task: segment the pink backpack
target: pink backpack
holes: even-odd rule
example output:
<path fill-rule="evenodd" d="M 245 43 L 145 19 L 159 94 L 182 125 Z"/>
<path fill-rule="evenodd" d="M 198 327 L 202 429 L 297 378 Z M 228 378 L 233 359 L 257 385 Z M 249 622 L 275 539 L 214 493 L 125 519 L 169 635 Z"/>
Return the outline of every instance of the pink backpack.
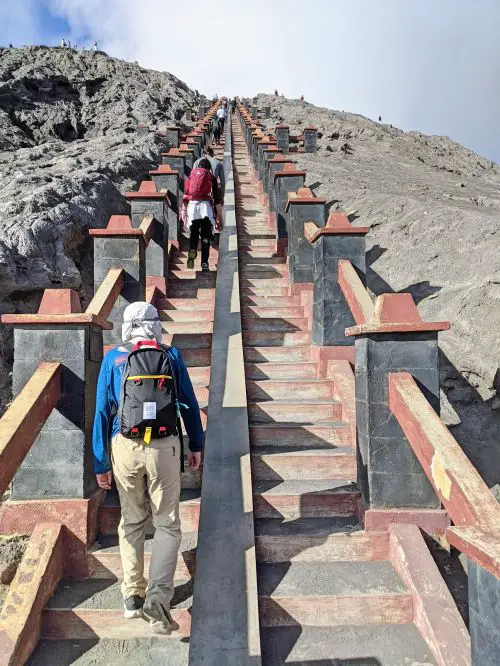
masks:
<path fill-rule="evenodd" d="M 211 199 L 212 191 L 212 174 L 208 169 L 198 168 L 199 167 L 192 169 L 189 179 L 189 190 L 188 195 L 190 200 L 199 201 L 207 200 Z"/>

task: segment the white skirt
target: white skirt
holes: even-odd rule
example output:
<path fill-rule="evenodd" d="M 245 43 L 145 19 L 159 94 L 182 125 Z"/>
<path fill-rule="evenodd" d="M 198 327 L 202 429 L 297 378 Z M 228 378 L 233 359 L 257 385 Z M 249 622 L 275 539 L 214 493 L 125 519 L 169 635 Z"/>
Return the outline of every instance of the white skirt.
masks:
<path fill-rule="evenodd" d="M 212 224 L 214 224 L 214 211 L 211 202 L 207 201 L 191 201 L 188 203 L 187 210 L 188 223 L 190 227 L 194 220 L 198 220 L 207 217 L 209 218 Z"/>

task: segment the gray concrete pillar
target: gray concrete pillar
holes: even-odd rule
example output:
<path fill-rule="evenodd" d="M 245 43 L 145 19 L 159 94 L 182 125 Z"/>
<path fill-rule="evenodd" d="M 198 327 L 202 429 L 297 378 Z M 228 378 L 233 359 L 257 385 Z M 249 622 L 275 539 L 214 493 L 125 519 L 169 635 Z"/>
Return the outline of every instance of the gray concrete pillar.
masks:
<path fill-rule="evenodd" d="M 139 124 L 137 128 L 136 133 L 138 137 L 143 137 L 148 135 L 149 133 L 149 128 L 147 125 L 143 124 Z"/>
<path fill-rule="evenodd" d="M 185 159 L 185 174 L 188 178 L 193 167 L 195 159 L 195 153 L 193 149 L 187 143 L 183 143 L 180 145 L 179 152 L 180 154 L 184 155 Z"/>
<path fill-rule="evenodd" d="M 270 106 L 266 106 L 264 110 L 265 112 L 265 118 L 268 119 L 271 117 L 271 108 Z"/>
<path fill-rule="evenodd" d="M 171 149 L 167 152 L 161 154 L 161 163 L 164 165 L 169 165 L 172 170 L 178 172 L 179 178 L 179 185 L 182 192 L 184 191 L 184 183 L 186 171 L 186 159 L 184 154 L 179 152 L 179 149 Z"/>
<path fill-rule="evenodd" d="M 168 240 L 173 241 L 178 241 L 179 237 L 179 220 L 181 205 L 180 179 L 178 171 L 173 169 L 168 165 L 160 165 L 157 170 L 153 170 L 148 173 L 155 184 L 157 191 L 168 192 L 168 206 L 167 210 L 168 232 Z"/>
<path fill-rule="evenodd" d="M 113 324 L 113 329 L 104 332 L 104 344 L 109 345 L 119 344 L 121 340 L 121 324 L 123 320 L 123 312 L 129 304 L 138 301 L 143 301 L 145 297 L 146 269 L 145 253 L 146 247 L 146 239 L 144 234 L 133 228 L 131 219 L 127 216 L 113 215 L 110 219 L 105 229 L 92 229 L 89 233 L 93 239 L 94 253 L 94 293 L 96 293 L 111 268 L 122 268 L 125 274 L 122 289 L 108 317 Z"/>
<path fill-rule="evenodd" d="M 356 357 L 355 380 L 357 437 L 358 483 L 367 508 L 438 508 L 441 503 L 389 406 L 388 375 L 394 372 L 411 372 L 436 414 L 440 412 L 439 378 L 438 331 L 450 327 L 446 322 L 431 323 L 422 321 L 411 294 L 397 293 L 379 295 L 370 321 L 348 328 L 345 335 L 355 335 L 355 353 Z"/>
<path fill-rule="evenodd" d="M 100 316 L 81 313 L 78 294 L 71 290 L 46 290 L 37 315 L 11 315 L 8 322 L 14 326 L 13 395 L 17 396 L 42 361 L 60 362 L 63 366 L 61 374 L 61 397 L 56 407 L 50 415 L 13 480 L 12 500 L 29 500 L 59 498 L 89 498 L 96 489 L 92 452 L 92 429 L 94 417 L 97 380 L 103 353 L 103 329 L 112 326 Z"/>
<path fill-rule="evenodd" d="M 166 135 L 168 143 L 171 148 L 179 148 L 180 142 L 180 138 L 181 128 L 174 126 L 168 126 L 166 129 Z"/>
<path fill-rule="evenodd" d="M 324 227 L 326 219 L 326 200 L 317 198 L 309 188 L 299 188 L 297 192 L 289 192 L 286 209 L 288 236 L 288 258 L 290 281 L 294 283 L 302 283 L 313 282 L 313 248 L 304 235 L 304 222 L 311 221 L 319 227 Z"/>
<path fill-rule="evenodd" d="M 276 126 L 276 133 L 277 143 L 278 147 L 283 154 L 289 154 L 290 136 L 290 130 L 288 125 L 281 124 Z"/>
<path fill-rule="evenodd" d="M 317 153 L 317 137 L 318 131 L 316 127 L 306 127 L 303 132 L 304 140 L 304 151 L 307 153 Z"/>
<path fill-rule="evenodd" d="M 288 193 L 295 192 L 300 188 L 304 186 L 305 180 L 306 172 L 296 170 L 295 165 L 285 165 L 282 171 L 277 171 L 274 175 L 274 190 L 270 195 L 270 208 L 271 214 L 276 218 L 276 235 L 278 244 L 284 243 L 285 248 L 288 235 L 286 212 L 288 201 Z"/>
<path fill-rule="evenodd" d="M 169 206 L 167 194 L 163 192 L 142 191 L 126 193 L 126 197 L 131 206 L 132 226 L 137 229 L 142 223 L 144 216 L 152 216 L 156 222 L 151 239 L 146 250 L 146 276 L 158 276 L 166 279 L 168 275 L 168 240 L 169 232 L 168 228 L 169 216 L 174 215 Z"/>
<path fill-rule="evenodd" d="M 345 329 L 356 324 L 350 309 L 339 286 L 338 275 L 338 264 L 341 259 L 348 259 L 357 271 L 363 285 L 366 285 L 365 237 L 370 228 L 352 226 L 345 214 L 331 213 L 324 228 L 319 228 L 315 225 L 306 223 L 305 234 L 313 249 L 313 315 L 312 340 L 314 345 L 325 346 L 354 346 L 354 337 L 345 335 Z"/>
<path fill-rule="evenodd" d="M 469 597 L 469 627 L 471 636 L 472 666 L 498 666 L 500 662 L 500 578 L 469 558 L 467 568 Z"/>

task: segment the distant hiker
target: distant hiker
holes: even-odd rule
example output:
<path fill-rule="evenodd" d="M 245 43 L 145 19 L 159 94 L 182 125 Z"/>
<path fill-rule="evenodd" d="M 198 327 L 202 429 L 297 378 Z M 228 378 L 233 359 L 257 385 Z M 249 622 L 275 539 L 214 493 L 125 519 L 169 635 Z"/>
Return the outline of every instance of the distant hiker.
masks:
<path fill-rule="evenodd" d="M 99 49 L 98 50 L 98 45 L 97 41 L 94 41 L 93 49 L 96 53 Z"/>
<path fill-rule="evenodd" d="M 301 95 L 300 100 L 302 102 L 304 102 L 304 95 Z"/>
<path fill-rule="evenodd" d="M 379 115 L 378 120 L 380 122 L 382 122 L 382 116 Z"/>
<path fill-rule="evenodd" d="M 185 230 L 190 229 L 190 249 L 188 255 L 187 268 L 191 270 L 194 268 L 194 261 L 197 256 L 198 243 L 201 236 L 201 267 L 204 272 L 209 271 L 209 259 L 210 243 L 213 238 L 213 225 L 219 231 L 223 229 L 222 212 L 223 201 L 217 179 L 212 173 L 210 161 L 205 158 L 200 161 L 198 166 L 192 170 L 190 176 L 186 180 L 181 214 Z"/>
<path fill-rule="evenodd" d="M 221 132 L 222 135 L 224 131 L 224 126 L 227 115 L 227 113 L 226 109 L 222 106 L 217 110 L 216 116 L 218 119 Z"/>
<path fill-rule="evenodd" d="M 215 101 L 218 99 L 218 95 L 216 94 L 214 94 L 212 100 Z"/>
<path fill-rule="evenodd" d="M 234 97 L 231 102 L 231 113 L 234 114 L 236 109 L 236 100 Z"/>
<path fill-rule="evenodd" d="M 213 141 L 215 145 L 219 145 L 220 143 L 221 132 L 219 120 L 216 116 L 212 120 L 212 133 Z"/>
<path fill-rule="evenodd" d="M 158 312 L 154 306 L 145 302 L 131 303 L 123 312 L 122 344 L 108 351 L 103 360 L 98 378 L 93 436 L 94 469 L 99 487 L 109 491 L 115 478 L 121 505 L 121 519 L 118 529 L 123 578 L 121 589 L 124 600 L 124 617 L 130 619 L 144 615 L 154 633 L 167 634 L 178 628 L 170 613 L 170 606 L 174 591 L 174 579 L 181 536 L 179 515 L 180 475 L 183 452 L 179 414 L 182 418 L 189 440 L 188 465 L 193 472 L 200 467 L 204 438 L 199 408 L 190 379 L 178 349 L 161 344 L 162 327 Z M 149 583 L 144 576 L 144 546 L 147 523 L 151 513 L 155 530 L 149 570 Z"/>
<path fill-rule="evenodd" d="M 12 44 L 10 42 L 9 44 L 9 48 L 14 48 Z"/>
<path fill-rule="evenodd" d="M 279 95 L 278 91 L 276 88 L 274 93 L 277 98 Z"/>
<path fill-rule="evenodd" d="M 62 37 L 60 44 L 60 45 L 62 48 L 66 48 L 66 40 L 63 38 Z"/>
<path fill-rule="evenodd" d="M 203 159 L 208 159 L 211 165 L 211 169 L 212 173 L 218 181 L 221 193 L 221 198 L 224 199 L 225 189 L 225 175 L 223 166 L 219 160 L 214 157 L 214 152 L 213 147 L 209 146 L 205 148 L 203 157 L 198 159 L 194 164 L 194 168 L 198 168 Z"/>

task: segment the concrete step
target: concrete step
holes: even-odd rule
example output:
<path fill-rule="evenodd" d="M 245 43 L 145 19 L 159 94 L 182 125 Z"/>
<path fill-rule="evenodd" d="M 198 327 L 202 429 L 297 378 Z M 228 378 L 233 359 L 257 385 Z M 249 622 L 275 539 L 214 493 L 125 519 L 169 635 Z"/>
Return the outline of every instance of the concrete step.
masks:
<path fill-rule="evenodd" d="M 240 283 L 240 291 L 242 299 L 245 303 L 247 297 L 282 297 L 287 299 L 286 302 L 289 303 L 288 299 L 290 295 L 290 287 L 243 287 Z"/>
<path fill-rule="evenodd" d="M 285 257 L 276 255 L 273 251 L 263 250 L 244 250 L 239 251 L 239 257 L 240 265 L 247 267 L 254 265 L 258 265 L 262 266 L 266 265 L 273 266 L 287 263 Z"/>
<path fill-rule="evenodd" d="M 278 446 L 270 447 L 259 447 L 257 451 L 251 453 L 251 459 L 253 479 L 257 481 L 262 480 L 327 479 L 335 479 L 356 480 L 356 460 L 355 453 L 352 448 L 298 450 L 291 447 Z"/>
<path fill-rule="evenodd" d="M 87 561 L 89 569 L 89 577 L 110 580 L 114 578 L 123 579 L 123 572 L 117 535 L 100 535 L 99 540 L 91 546 L 87 555 Z M 196 555 L 197 532 L 183 532 L 176 568 L 175 581 L 189 581 L 194 575 Z M 148 577 L 153 539 L 151 534 L 145 541 L 145 576 Z"/>
<path fill-rule="evenodd" d="M 317 379 L 319 370 L 317 362 L 298 362 L 294 363 L 267 363 L 245 364 L 245 370 L 246 378 L 250 380 L 283 379 Z"/>
<path fill-rule="evenodd" d="M 290 284 L 288 278 L 276 276 L 276 277 L 263 278 L 259 277 L 250 277 L 240 276 L 240 289 L 244 290 L 247 288 L 254 288 L 256 287 L 261 289 L 270 287 L 271 288 L 282 288 L 284 287 L 289 288 Z"/>
<path fill-rule="evenodd" d="M 267 249 L 276 251 L 276 239 L 275 235 L 271 238 L 265 238 L 249 236 L 249 235 L 245 233 L 238 227 L 239 251 L 243 251 L 262 250 Z"/>
<path fill-rule="evenodd" d="M 199 367 L 192 367 L 187 371 L 191 379 L 193 386 L 199 387 L 203 386 L 208 387 L 210 382 L 210 367 L 203 366 Z M 184 359 L 184 353 L 183 356 Z"/>
<path fill-rule="evenodd" d="M 289 423 L 294 422 L 298 424 L 302 423 L 313 424 L 317 422 L 326 423 L 336 423 L 341 421 L 342 407 L 341 403 L 330 401 L 310 401 L 306 402 L 298 401 L 294 402 L 290 400 L 283 401 L 272 400 L 268 401 L 254 402 L 248 402 L 248 417 L 251 424 L 264 422 Z"/>
<path fill-rule="evenodd" d="M 193 285 L 181 283 L 180 281 L 174 281 L 169 283 L 168 288 L 168 294 L 167 296 L 168 300 L 173 299 L 194 299 L 194 305 L 196 305 L 196 300 L 214 300 L 215 296 L 215 291 L 212 287 L 208 288 L 200 282 L 193 281 Z"/>
<path fill-rule="evenodd" d="M 181 351 L 188 349 L 193 349 L 197 350 L 205 348 L 211 350 L 212 340 L 212 333 L 199 333 L 201 334 L 184 332 L 184 333 L 178 332 L 180 333 L 167 333 L 162 336 L 162 343 L 168 345 L 177 347 Z"/>
<path fill-rule="evenodd" d="M 281 346 L 277 345 L 271 346 L 253 346 L 250 342 L 246 341 L 243 350 L 245 363 L 256 363 L 305 362 L 310 361 L 310 347 L 302 345 L 292 346 Z M 255 337 L 254 333 L 253 335 L 243 333 L 243 337 Z"/>
<path fill-rule="evenodd" d="M 284 347 L 303 346 L 311 344 L 311 333 L 308 331 L 289 331 L 285 332 L 279 331 L 267 331 L 243 330 L 242 334 L 243 338 L 243 343 L 245 346 L 264 347 L 275 346 Z"/>
<path fill-rule="evenodd" d="M 258 381 L 248 380 L 246 383 L 247 397 L 250 402 L 261 402 L 269 400 L 290 400 L 294 402 L 301 401 L 333 401 L 334 397 L 334 382 L 330 380 L 317 379 L 305 380 L 268 380 Z"/>
<path fill-rule="evenodd" d="M 289 448 L 328 448 L 351 446 L 351 430 L 349 425 L 343 422 L 322 424 L 274 423 L 254 423 L 249 426 L 250 442 L 252 447 L 271 446 L 283 446 Z"/>
<path fill-rule="evenodd" d="M 242 330 L 280 332 L 309 331 L 309 322 L 307 318 L 263 317 L 252 317 L 242 316 Z"/>
<path fill-rule="evenodd" d="M 162 321 L 162 329 L 164 333 L 169 334 L 212 334 L 213 330 L 213 321 L 206 321 Z"/>
<path fill-rule="evenodd" d="M 352 624 L 324 627 L 295 625 L 261 628 L 262 663 L 266 666 L 324 666 L 435 666 L 436 663 L 426 643 L 414 625 L 410 623 L 398 624 L 372 623 L 366 625 Z"/>
<path fill-rule="evenodd" d="M 211 362 L 211 347 L 207 347 L 203 348 L 184 348 L 182 351 L 182 357 L 185 364 L 188 368 L 190 373 L 192 368 L 197 368 L 209 366 Z"/>
<path fill-rule="evenodd" d="M 270 265 L 250 264 L 241 263 L 240 266 L 240 273 L 243 278 L 252 279 L 269 279 L 284 278 L 288 279 L 289 275 L 287 264 L 277 264 L 273 266 Z"/>
<path fill-rule="evenodd" d="M 355 562 L 388 560 L 390 555 L 389 532 L 367 532 L 362 529 L 355 515 L 345 515 L 323 518 L 308 517 L 289 521 L 278 519 L 259 519 L 255 521 L 256 547 L 257 560 L 263 562 L 288 562 L 292 560 L 310 562 L 345 561 Z"/>
<path fill-rule="evenodd" d="M 330 517 L 355 514 L 359 505 L 360 494 L 355 485 L 342 480 L 294 480 L 292 481 L 256 481 L 253 488 L 254 502 L 254 513 L 256 518 L 276 518 L 288 520 L 296 520 L 300 518 L 310 518 Z"/>
<path fill-rule="evenodd" d="M 183 532 L 195 532 L 198 528 L 200 505 L 200 490 L 185 489 L 181 491 L 180 508 L 181 527 Z M 119 521 L 120 521 L 120 506 L 117 494 L 112 493 L 108 493 L 99 509 L 99 535 L 116 535 Z M 151 521 L 147 526 L 147 533 L 152 535 L 153 531 Z"/>
<path fill-rule="evenodd" d="M 172 640 L 171 638 L 154 635 L 146 626 L 147 633 L 141 638 L 134 635 L 128 638 L 96 638 L 56 640 L 45 639 L 40 641 L 31 659 L 27 662 L 28 666 L 68 666 L 72 664 L 79 666 L 150 666 L 154 664 L 167 664 L 171 666 L 187 666 L 189 655 L 189 642 L 185 640 Z M 143 634 L 146 623 L 140 620 L 126 620 L 133 628 L 138 626 Z M 180 638 L 187 638 L 189 631 L 187 623 L 182 632 L 176 634 Z M 189 614 L 184 611 L 179 611 L 175 614 L 189 622 Z"/>
<path fill-rule="evenodd" d="M 161 321 L 164 322 L 189 322 L 188 323 L 208 321 L 213 322 L 214 316 L 214 309 L 213 308 L 201 309 L 195 308 L 183 310 L 160 310 L 159 312 Z"/>
<path fill-rule="evenodd" d="M 213 310 L 215 299 L 215 291 L 211 292 L 207 290 L 208 298 L 197 299 L 195 298 L 176 298 L 170 297 L 158 299 L 155 304 L 160 311 L 166 311 L 169 315 L 173 311 L 181 311 L 186 310 L 190 312 L 194 310 Z"/>
<path fill-rule="evenodd" d="M 299 296 L 294 296 L 278 297 L 266 296 L 246 295 L 243 293 L 241 297 L 241 302 L 243 307 L 255 306 L 264 308 L 301 307 Z"/>
<path fill-rule="evenodd" d="M 207 285 L 211 285 L 213 289 L 215 286 L 216 276 L 217 272 L 212 266 L 209 272 L 205 272 L 201 271 L 201 268 L 189 269 L 185 268 L 180 270 L 177 269 L 169 270 L 168 276 L 169 280 L 169 285 L 176 281 L 201 281 Z M 200 261 L 199 257 L 197 261 Z"/>
<path fill-rule="evenodd" d="M 413 618 L 412 596 L 389 562 L 284 562 L 286 563 L 259 564 L 257 569 L 260 617 L 261 626 L 277 626 L 296 625 L 332 627 L 342 625 L 391 623 L 395 624 L 410 623 Z"/>
<path fill-rule="evenodd" d="M 242 314 L 245 319 L 254 318 L 265 318 L 290 320 L 303 319 L 304 317 L 304 306 L 285 306 L 275 307 L 277 306 L 259 307 L 243 305 L 242 309 Z"/>

